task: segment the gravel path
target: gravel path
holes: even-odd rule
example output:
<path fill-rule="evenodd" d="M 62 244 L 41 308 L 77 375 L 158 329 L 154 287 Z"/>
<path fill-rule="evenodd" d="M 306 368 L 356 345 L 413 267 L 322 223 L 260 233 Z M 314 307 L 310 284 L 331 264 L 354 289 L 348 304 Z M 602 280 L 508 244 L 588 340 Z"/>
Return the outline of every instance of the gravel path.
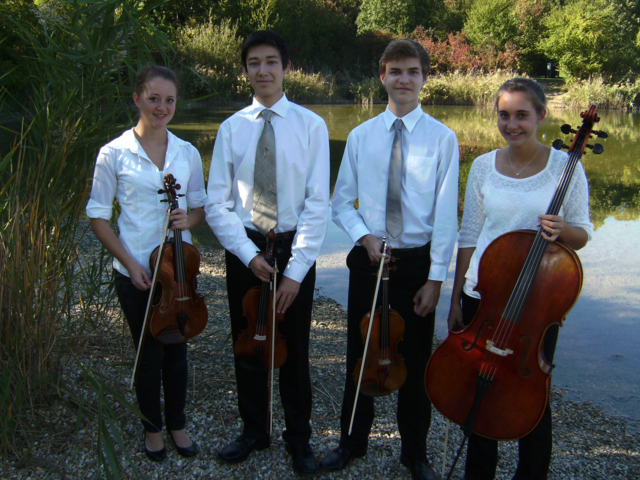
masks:
<path fill-rule="evenodd" d="M 124 441 L 142 479 L 283 479 L 295 478 L 280 435 L 284 425 L 280 402 L 275 403 L 274 434 L 270 449 L 252 454 L 246 462 L 236 466 L 221 465 L 216 460 L 216 452 L 241 433 L 241 423 L 237 411 L 223 256 L 222 252 L 204 253 L 198 289 L 206 296 L 210 317 L 206 332 L 191 342 L 189 347 L 190 379 L 187 405 L 188 431 L 201 447 L 201 455 L 187 461 L 168 445 L 168 458 L 159 464 L 148 461 L 142 450 L 142 429 L 137 419 L 123 407 L 116 407 L 117 422 L 123 432 Z M 554 451 L 550 479 L 615 479 L 640 480 L 640 441 L 638 432 L 633 432 L 622 419 L 604 414 L 596 405 L 563 401 L 563 392 L 554 389 L 552 396 L 554 427 Z M 22 462 L 7 461 L 0 466 L 3 479 L 87 479 L 96 476 L 97 422 L 78 421 L 78 405 L 69 399 L 84 397 L 87 403 L 81 408 L 89 408 L 95 396 L 90 389 L 83 389 L 83 373 L 77 366 L 67 362 L 64 368 L 62 390 L 73 391 L 74 395 L 62 393 L 62 401 L 36 413 L 40 423 L 27 433 L 34 443 L 31 452 L 24 450 Z M 311 346 L 311 370 L 314 397 L 311 446 L 320 458 L 338 443 L 346 342 L 346 312 L 333 300 L 319 296 L 314 305 Z M 341 473 L 318 475 L 327 479 L 410 479 L 410 474 L 399 462 L 400 440 L 395 419 L 396 395 L 376 400 L 376 417 L 366 457 L 355 460 Z M 135 404 L 135 398 L 127 386 L 134 354 L 127 331 L 123 333 L 110 341 L 105 339 L 86 346 L 79 355 L 98 378 L 115 387 Z M 429 459 L 435 470 L 440 473 L 446 422 L 435 410 L 428 441 Z M 511 479 L 517 458 L 517 442 L 501 442 L 498 479 Z M 462 437 L 457 427 L 452 426 L 450 433 L 449 461 L 452 456 L 452 445 L 458 445 Z M 123 457 L 124 478 L 134 478 Z M 463 456 L 453 478 L 462 479 Z M 114 321 L 121 322 L 116 313 Z"/>

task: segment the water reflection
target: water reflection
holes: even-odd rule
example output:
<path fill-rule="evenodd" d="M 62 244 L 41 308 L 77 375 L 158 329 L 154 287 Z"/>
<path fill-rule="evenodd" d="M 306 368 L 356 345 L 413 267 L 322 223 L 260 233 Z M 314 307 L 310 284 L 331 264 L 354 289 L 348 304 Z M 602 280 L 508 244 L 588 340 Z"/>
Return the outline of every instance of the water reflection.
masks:
<path fill-rule="evenodd" d="M 615 111 L 601 111 L 601 122 L 595 128 L 608 132 L 608 140 L 598 140 L 606 149 L 602 155 L 589 154 L 582 160 L 589 178 L 591 213 L 596 230 L 593 240 L 579 253 L 585 272 L 583 292 L 561 331 L 555 362 L 558 367 L 554 373 L 554 384 L 565 388 L 570 398 L 596 401 L 609 411 L 629 416 L 640 421 L 640 320 L 637 315 L 640 310 L 640 257 L 638 249 L 640 205 L 640 114 Z M 425 111 L 454 130 L 463 149 L 463 162 L 461 166 L 461 190 L 464 190 L 470 164 L 475 156 L 505 144 L 495 125 L 495 114 L 492 109 L 469 107 L 425 107 Z M 318 260 L 318 285 L 321 293 L 337 300 L 346 306 L 347 272 L 344 262 L 351 245 L 349 238 L 331 223 L 321 256 Z M 179 111 L 171 126 L 173 132 L 196 145 L 202 155 L 206 177 L 208 173 L 214 139 L 220 123 L 236 110 L 231 108 L 213 110 L 192 108 Z M 356 126 L 380 113 L 385 106 L 365 108 L 349 105 L 308 107 L 325 119 L 329 129 L 331 153 L 331 185 L 335 182 L 348 134 Z M 561 134 L 560 127 L 565 122 L 577 127 L 581 122 L 578 110 L 550 111 L 539 131 L 541 141 L 549 146 L 558 137 L 569 143 L 571 138 Z M 437 334 L 443 338 L 446 334 L 445 322 L 450 300 L 451 284 L 451 279 L 444 285 L 437 316 Z M 203 225 L 194 235 L 198 243 L 213 247 L 218 245 L 209 228 Z M 453 261 L 449 276 L 453 276 Z"/>

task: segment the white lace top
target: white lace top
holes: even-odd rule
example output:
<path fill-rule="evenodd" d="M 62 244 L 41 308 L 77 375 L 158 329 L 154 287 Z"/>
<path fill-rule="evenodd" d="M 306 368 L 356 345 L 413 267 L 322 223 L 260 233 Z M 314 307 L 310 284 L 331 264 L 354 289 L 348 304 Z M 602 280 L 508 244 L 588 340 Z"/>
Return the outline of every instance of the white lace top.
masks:
<path fill-rule="evenodd" d="M 495 169 L 497 149 L 475 159 L 469 175 L 465 197 L 464 212 L 458 243 L 459 248 L 475 247 L 466 276 L 464 291 L 469 296 L 480 298 L 479 293 L 474 291 L 477 281 L 479 261 L 486 247 L 497 237 L 507 232 L 520 229 L 528 229 L 537 230 L 538 215 L 545 214 L 551 200 L 568 158 L 566 153 L 552 149 L 545 169 L 531 177 L 519 179 L 504 176 Z M 564 216 L 566 222 L 573 227 L 582 227 L 591 239 L 593 231 L 589 213 L 589 195 L 587 179 L 582 165 L 579 161 L 559 215 Z"/>

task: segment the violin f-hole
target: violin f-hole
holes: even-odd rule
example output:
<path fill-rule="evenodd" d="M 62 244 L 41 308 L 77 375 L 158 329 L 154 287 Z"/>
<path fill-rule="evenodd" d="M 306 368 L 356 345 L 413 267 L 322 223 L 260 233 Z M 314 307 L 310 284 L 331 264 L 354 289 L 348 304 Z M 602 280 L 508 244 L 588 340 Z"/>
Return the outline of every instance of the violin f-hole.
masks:
<path fill-rule="evenodd" d="M 474 349 L 480 337 L 485 326 L 486 325 L 488 325 L 488 328 L 491 329 L 493 328 L 493 324 L 491 320 L 486 320 L 480 327 L 477 333 L 476 337 L 471 345 L 469 345 L 469 342 L 465 341 L 461 344 L 462 348 L 465 352 L 469 352 Z"/>

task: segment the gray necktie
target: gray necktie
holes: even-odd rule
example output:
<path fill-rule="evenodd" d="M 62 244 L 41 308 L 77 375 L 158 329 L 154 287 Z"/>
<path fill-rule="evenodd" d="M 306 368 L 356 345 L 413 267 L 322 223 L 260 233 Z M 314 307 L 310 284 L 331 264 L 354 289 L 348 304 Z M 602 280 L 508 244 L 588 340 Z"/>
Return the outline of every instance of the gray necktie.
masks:
<path fill-rule="evenodd" d="M 276 227 L 278 222 L 277 201 L 276 161 L 275 152 L 275 134 L 270 120 L 273 113 L 270 109 L 264 109 L 261 113 L 265 121 L 263 129 L 257 145 L 255 162 L 253 203 L 252 224 L 264 235 Z"/>
<path fill-rule="evenodd" d="M 387 195 L 386 204 L 386 230 L 393 238 L 397 238 L 403 230 L 403 222 L 401 198 L 402 174 L 402 131 L 403 123 L 401 119 L 396 119 L 393 126 L 395 130 L 395 135 L 392 146 L 390 163 Z"/>

